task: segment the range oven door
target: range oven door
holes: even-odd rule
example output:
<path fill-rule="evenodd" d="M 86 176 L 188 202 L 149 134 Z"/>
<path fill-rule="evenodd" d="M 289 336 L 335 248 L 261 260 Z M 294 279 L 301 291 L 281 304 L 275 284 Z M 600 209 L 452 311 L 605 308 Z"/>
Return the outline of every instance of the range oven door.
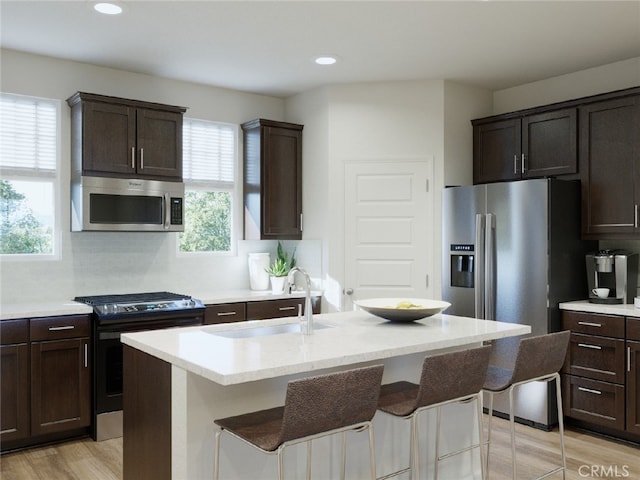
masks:
<path fill-rule="evenodd" d="M 121 436 L 121 425 L 115 434 L 111 433 L 106 436 L 100 432 L 101 422 L 99 416 L 122 411 L 123 349 L 120 337 L 122 333 L 198 325 L 203 323 L 203 310 L 185 312 L 168 318 L 159 318 L 152 320 L 106 325 L 98 325 L 94 337 L 95 341 L 94 350 L 94 410 L 96 418 L 94 418 L 94 439 L 99 440 Z"/>

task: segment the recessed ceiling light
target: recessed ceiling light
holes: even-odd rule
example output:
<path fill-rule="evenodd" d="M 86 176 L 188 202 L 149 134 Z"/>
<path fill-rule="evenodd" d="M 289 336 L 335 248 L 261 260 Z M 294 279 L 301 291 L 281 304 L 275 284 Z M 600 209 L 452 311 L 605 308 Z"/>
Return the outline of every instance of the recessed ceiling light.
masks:
<path fill-rule="evenodd" d="M 123 9 L 119 5 L 112 3 L 98 3 L 94 5 L 94 9 L 100 13 L 110 15 L 116 15 L 122 13 Z"/>
<path fill-rule="evenodd" d="M 320 56 L 315 58 L 315 63 L 321 65 L 331 65 L 336 63 L 338 59 L 334 56 L 323 55 L 325 56 Z"/>

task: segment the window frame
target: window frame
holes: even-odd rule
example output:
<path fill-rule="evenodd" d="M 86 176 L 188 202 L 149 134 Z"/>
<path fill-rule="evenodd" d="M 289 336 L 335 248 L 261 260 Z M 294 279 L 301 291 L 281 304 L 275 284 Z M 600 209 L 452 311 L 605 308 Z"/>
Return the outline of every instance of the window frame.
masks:
<path fill-rule="evenodd" d="M 55 106 L 56 113 L 55 128 L 55 169 L 51 171 L 40 171 L 36 168 L 30 169 L 15 167 L 4 167 L 0 165 L 0 176 L 3 180 L 29 182 L 45 182 L 51 184 L 53 189 L 53 203 L 52 248 L 51 253 L 0 253 L 1 262 L 14 261 L 56 261 L 61 259 L 62 239 L 61 179 L 60 171 L 61 159 L 61 142 L 62 136 L 61 101 L 57 99 L 28 95 L 17 94 L 1 91 L 0 96 L 44 101 L 48 102 Z"/>
<path fill-rule="evenodd" d="M 231 196 L 231 210 L 230 247 L 228 251 L 200 251 L 190 252 L 181 250 L 180 234 L 176 235 L 176 252 L 177 257 L 190 258 L 209 256 L 228 257 L 237 256 L 242 216 L 242 191 L 240 179 L 242 178 L 242 168 L 240 146 L 240 126 L 237 124 L 199 118 L 185 117 L 183 121 L 193 121 L 209 123 L 227 126 L 233 128 L 234 138 L 234 178 L 233 183 L 230 187 L 225 187 L 213 181 L 206 181 L 183 179 L 186 195 L 186 191 L 229 192 Z"/>

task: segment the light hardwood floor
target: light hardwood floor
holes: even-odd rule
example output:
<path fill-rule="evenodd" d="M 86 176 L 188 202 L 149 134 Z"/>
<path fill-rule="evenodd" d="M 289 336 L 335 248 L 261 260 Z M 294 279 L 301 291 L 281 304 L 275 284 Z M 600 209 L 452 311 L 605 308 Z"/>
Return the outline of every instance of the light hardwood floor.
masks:
<path fill-rule="evenodd" d="M 2 480 L 117 480 L 122 479 L 122 439 L 115 439 L 96 443 L 88 438 L 52 446 L 32 449 L 26 451 L 6 454 L 0 457 L 0 471 Z M 568 473 L 566 479 L 573 480 L 604 478 L 617 478 L 640 479 L 640 448 L 613 441 L 567 428 L 565 435 Z M 559 438 L 557 431 L 547 432 L 517 425 L 519 478 L 532 478 L 554 467 L 559 460 Z M 490 464 L 490 479 L 495 480 L 506 480 L 511 478 L 509 434 L 507 421 L 494 418 Z M 561 474 L 555 474 L 552 478 L 561 478 Z"/>

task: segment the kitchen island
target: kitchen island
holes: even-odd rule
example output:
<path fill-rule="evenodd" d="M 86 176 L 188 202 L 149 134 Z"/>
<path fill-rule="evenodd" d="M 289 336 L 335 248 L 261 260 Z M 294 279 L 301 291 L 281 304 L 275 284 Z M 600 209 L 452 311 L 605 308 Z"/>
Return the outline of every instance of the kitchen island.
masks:
<path fill-rule="evenodd" d="M 362 311 L 316 315 L 314 335 L 301 335 L 297 319 L 278 319 L 124 334 L 124 476 L 125 480 L 137 478 L 209 479 L 213 473 L 214 419 L 282 405 L 288 380 L 326 372 L 379 363 L 385 364 L 383 384 L 402 379 L 417 382 L 424 355 L 479 345 L 484 341 L 530 333 L 528 326 L 440 314 L 412 323 L 391 323 Z M 404 467 L 408 461 L 408 424 L 377 413 L 374 419 L 378 476 Z M 221 452 L 220 478 L 276 478 L 276 463 L 274 458 L 258 453 L 225 435 Z M 455 450 L 472 442 L 477 433 L 473 431 L 475 407 L 471 404 L 448 407 L 443 411 L 443 451 Z M 338 476 L 340 437 L 314 441 L 313 478 L 334 478 Z M 450 461 L 441 462 L 441 478 L 463 479 L 480 478 L 480 459 L 477 449 Z M 348 440 L 347 478 L 362 478 L 368 476 L 368 459 L 365 435 L 349 434 Z M 285 475 L 289 478 L 302 478 L 305 471 L 305 446 L 294 446 L 285 453 Z M 421 446 L 429 452 L 433 451 L 434 416 L 427 414 L 422 427 Z M 431 470 L 432 462 L 422 455 L 422 471 Z"/>

